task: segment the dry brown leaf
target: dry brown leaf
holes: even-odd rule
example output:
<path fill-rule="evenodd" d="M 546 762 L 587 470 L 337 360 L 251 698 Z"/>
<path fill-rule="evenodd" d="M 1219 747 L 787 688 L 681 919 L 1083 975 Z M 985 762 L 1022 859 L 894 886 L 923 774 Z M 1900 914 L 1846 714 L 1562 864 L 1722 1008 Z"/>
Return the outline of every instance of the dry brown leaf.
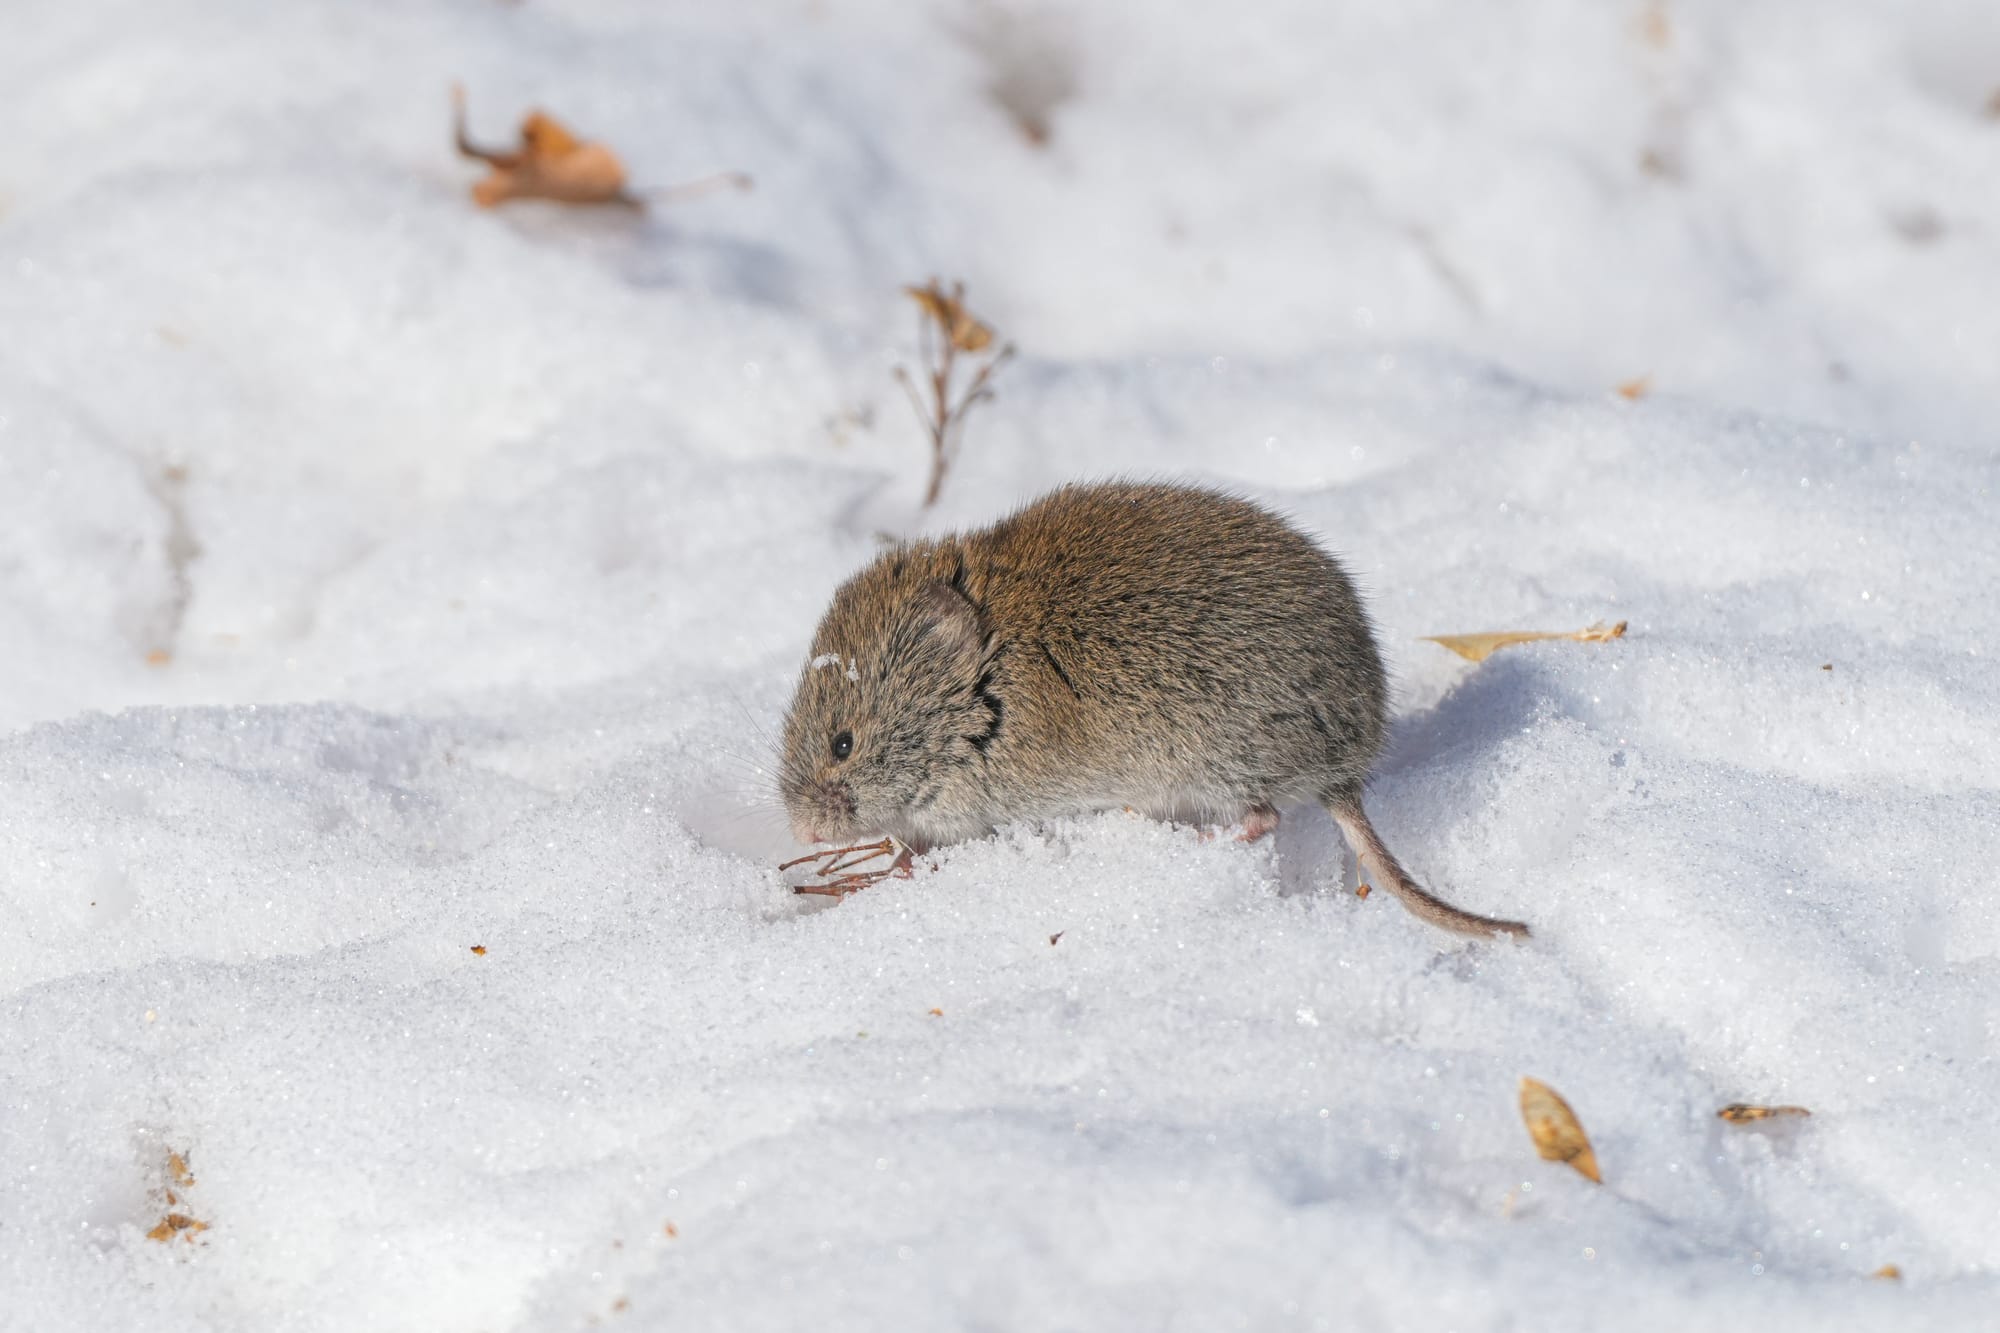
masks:
<path fill-rule="evenodd" d="M 934 1007 L 929 1010 L 930 1016 L 943 1017 L 943 1010 L 939 1007 Z"/>
<path fill-rule="evenodd" d="M 521 124 L 519 148 L 512 152 L 478 147 L 472 143 L 467 132 L 464 90 L 456 84 L 453 89 L 455 144 L 462 155 L 489 164 L 492 172 L 473 186 L 473 198 L 482 207 L 492 207 L 512 198 L 543 198 L 567 203 L 636 205 L 639 201 L 626 191 L 626 171 L 617 156 L 605 145 L 579 139 L 558 121 L 540 110 L 531 111 Z"/>
<path fill-rule="evenodd" d="M 482 945 L 470 946 L 470 951 L 476 955 L 485 956 L 488 951 L 487 947 Z"/>
<path fill-rule="evenodd" d="M 208 1229 L 208 1224 L 182 1213 L 170 1212 L 146 1234 L 149 1239 L 162 1242 L 169 1241 L 178 1235 L 192 1241 L 195 1235 Z"/>
<path fill-rule="evenodd" d="M 144 659 L 146 664 L 151 667 L 163 667 L 170 664 L 172 660 L 172 656 L 170 652 L 164 649 L 155 648 L 147 652 Z"/>
<path fill-rule="evenodd" d="M 1616 392 L 1628 401 L 1636 401 L 1646 396 L 1651 390 L 1651 376 L 1641 376 L 1616 385 Z"/>
<path fill-rule="evenodd" d="M 1742 1103 L 1732 1103 L 1718 1110 L 1717 1116 L 1724 1121 L 1741 1124 L 1776 1117 L 1808 1117 L 1812 1113 L 1806 1108 L 1794 1105 L 1765 1106 Z"/>
<path fill-rule="evenodd" d="M 925 312 L 959 351 L 977 354 L 991 345 L 994 335 L 992 328 L 971 315 L 957 294 L 947 294 L 935 280 L 923 288 L 907 286 L 903 289 Z"/>
<path fill-rule="evenodd" d="M 1613 625 L 1598 623 L 1581 630 L 1570 632 L 1540 632 L 1536 631 L 1486 632 L 1461 635 L 1423 636 L 1426 641 L 1437 643 L 1470 661 L 1481 662 L 1501 648 L 1529 642 L 1560 639 L 1584 642 L 1602 642 L 1623 637 L 1628 623 L 1622 620 Z"/>
<path fill-rule="evenodd" d="M 1550 1087 L 1533 1078 L 1523 1077 L 1520 1081 L 1519 1101 L 1522 1117 L 1541 1157 L 1547 1160 L 1565 1162 L 1595 1183 L 1602 1183 L 1602 1178 L 1590 1143 L 1576 1116 L 1564 1099 Z"/>
<path fill-rule="evenodd" d="M 193 1186 L 196 1182 L 188 1166 L 184 1155 L 178 1152 L 169 1151 L 167 1163 L 169 1177 L 175 1185 L 185 1189 Z"/>
<path fill-rule="evenodd" d="M 1877 1279 L 1901 1281 L 1903 1275 L 1899 1265 L 1891 1263 L 1884 1265 L 1869 1276 Z"/>
<path fill-rule="evenodd" d="M 679 1234 L 677 1227 L 673 1222 L 669 1221 L 664 1224 L 663 1231 L 665 1236 L 670 1239 L 674 1239 L 678 1238 Z"/>
<path fill-rule="evenodd" d="M 1049 943 L 1052 947 L 1057 945 L 1065 932 L 1063 931 L 1058 931 L 1049 936 Z"/>

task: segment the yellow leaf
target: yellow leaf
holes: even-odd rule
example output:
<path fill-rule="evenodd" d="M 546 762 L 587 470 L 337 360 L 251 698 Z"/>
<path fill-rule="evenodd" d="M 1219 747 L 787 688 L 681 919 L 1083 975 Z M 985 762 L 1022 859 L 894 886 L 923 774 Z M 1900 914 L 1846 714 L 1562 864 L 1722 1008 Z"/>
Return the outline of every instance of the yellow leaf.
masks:
<path fill-rule="evenodd" d="M 993 340 L 993 329 L 974 318 L 961 308 L 961 318 L 951 329 L 952 340 L 959 350 L 974 353 L 985 350 Z"/>
<path fill-rule="evenodd" d="M 991 328 L 975 318 L 966 310 L 959 295 L 945 293 L 934 280 L 923 288 L 907 286 L 903 289 L 924 311 L 959 351 L 976 353 L 989 347 L 994 336 Z"/>
<path fill-rule="evenodd" d="M 1891 1263 L 1883 1266 L 1870 1275 L 1874 1278 L 1886 1280 L 1901 1280 L 1903 1275 L 1898 1265 Z"/>
<path fill-rule="evenodd" d="M 939 289 L 935 281 L 925 287 L 905 286 L 904 290 L 940 328 L 949 331 L 958 313 L 957 303 Z"/>
<path fill-rule="evenodd" d="M 191 1241 L 196 1233 L 208 1230 L 208 1224 L 182 1213 L 170 1212 L 162 1220 L 146 1233 L 148 1238 L 156 1241 L 165 1242 L 181 1234 Z"/>
<path fill-rule="evenodd" d="M 1565 1162 L 1595 1183 L 1602 1183 L 1602 1178 L 1590 1143 L 1576 1116 L 1564 1099 L 1551 1088 L 1535 1079 L 1523 1077 L 1520 1082 L 1519 1100 L 1522 1117 L 1541 1157 L 1547 1160 Z"/>
<path fill-rule="evenodd" d="M 1470 661 L 1481 662 L 1501 648 L 1529 642 L 1560 639 L 1584 642 L 1602 642 L 1622 637 L 1626 633 L 1627 622 L 1620 621 L 1613 625 L 1595 624 L 1582 630 L 1570 632 L 1518 631 L 1504 632 L 1488 632 L 1460 635 L 1424 636 L 1425 640 L 1439 644 Z"/>
<path fill-rule="evenodd" d="M 1734 1124 L 1748 1123 L 1773 1117 L 1807 1117 L 1812 1113 L 1806 1108 L 1794 1105 L 1765 1106 L 1741 1103 L 1733 1103 L 1718 1110 L 1717 1117 Z"/>

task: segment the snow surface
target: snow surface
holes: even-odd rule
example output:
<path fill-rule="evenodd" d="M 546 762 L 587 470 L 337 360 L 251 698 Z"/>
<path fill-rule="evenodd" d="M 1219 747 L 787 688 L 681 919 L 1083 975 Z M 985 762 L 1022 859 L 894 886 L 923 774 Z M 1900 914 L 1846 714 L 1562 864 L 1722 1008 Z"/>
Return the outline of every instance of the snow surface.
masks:
<path fill-rule="evenodd" d="M 1995 681 L 2000 349 L 2000 8 L 1963 3 L 1092 3 L 262 3 L 240 0 L 11 0 L 0 68 L 0 1327 L 25 1330 L 1118 1329 L 1974 1328 L 2000 1308 L 2000 690 Z M 1307 810 L 1255 847 L 1120 816 L 1004 831 L 836 906 L 791 896 L 769 770 L 773 735 L 829 590 L 892 533 L 982 523 L 1061 480 L 1123 473 L 1212 479 L 1281 505 L 1344 554 L 1370 593 L 1400 701 L 1371 802 L 1389 844 L 1454 902 L 1533 923 L 1527 946 L 1463 945 L 1346 890 L 1331 822 Z M 536 103 L 616 146 L 645 185 L 742 168 L 758 186 L 652 215 L 471 207 L 446 120 L 453 78 L 489 141 Z M 915 350 L 905 281 L 966 279 L 974 307 L 1020 345 L 933 513 L 919 514 L 924 443 L 888 371 Z M 1604 1186 L 1534 1156 L 1514 1103 L 1524 1073 L 1567 1095 L 1595 1140 Z M 1630 619 L 1622 642 L 1515 647 L 1475 668 L 1420 635 Z M 187 1154 L 197 1240 L 160 1244 L 169 1151 Z M 1812 1119 L 1736 1129 L 1713 1116 L 1730 1100 L 1803 1103 Z M 995 99 L 1052 99 L 1047 146 L 1030 145 Z"/>

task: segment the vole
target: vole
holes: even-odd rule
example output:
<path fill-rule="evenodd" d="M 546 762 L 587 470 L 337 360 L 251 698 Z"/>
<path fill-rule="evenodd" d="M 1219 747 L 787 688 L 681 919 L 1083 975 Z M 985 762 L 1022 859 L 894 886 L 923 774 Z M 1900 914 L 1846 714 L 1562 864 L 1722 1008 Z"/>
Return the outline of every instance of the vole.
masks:
<path fill-rule="evenodd" d="M 999 824 L 1126 807 L 1160 819 L 1242 824 L 1246 839 L 1274 830 L 1282 807 L 1313 799 L 1325 805 L 1363 866 L 1418 918 L 1456 933 L 1527 935 L 1525 924 L 1470 914 L 1434 897 L 1410 878 L 1376 834 L 1362 806 L 1363 781 L 1384 743 L 1388 682 L 1369 622 L 1351 580 L 1333 557 L 1273 513 L 1236 496 L 1184 485 L 1105 483 L 1064 486 L 983 530 L 900 545 L 843 583 L 820 624 L 785 721 L 779 787 L 795 836 L 809 843 L 885 831 L 917 850 L 982 835 Z"/>

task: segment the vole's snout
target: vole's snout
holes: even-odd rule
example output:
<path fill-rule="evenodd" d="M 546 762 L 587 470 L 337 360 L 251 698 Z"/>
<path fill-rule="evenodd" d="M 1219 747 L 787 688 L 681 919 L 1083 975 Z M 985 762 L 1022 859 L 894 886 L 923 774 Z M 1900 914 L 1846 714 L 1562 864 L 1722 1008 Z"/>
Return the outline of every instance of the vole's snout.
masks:
<path fill-rule="evenodd" d="M 811 844 L 833 841 L 851 835 L 855 830 L 857 804 L 851 789 L 841 782 L 813 781 L 806 784 L 791 820 L 794 837 L 802 843 Z"/>

